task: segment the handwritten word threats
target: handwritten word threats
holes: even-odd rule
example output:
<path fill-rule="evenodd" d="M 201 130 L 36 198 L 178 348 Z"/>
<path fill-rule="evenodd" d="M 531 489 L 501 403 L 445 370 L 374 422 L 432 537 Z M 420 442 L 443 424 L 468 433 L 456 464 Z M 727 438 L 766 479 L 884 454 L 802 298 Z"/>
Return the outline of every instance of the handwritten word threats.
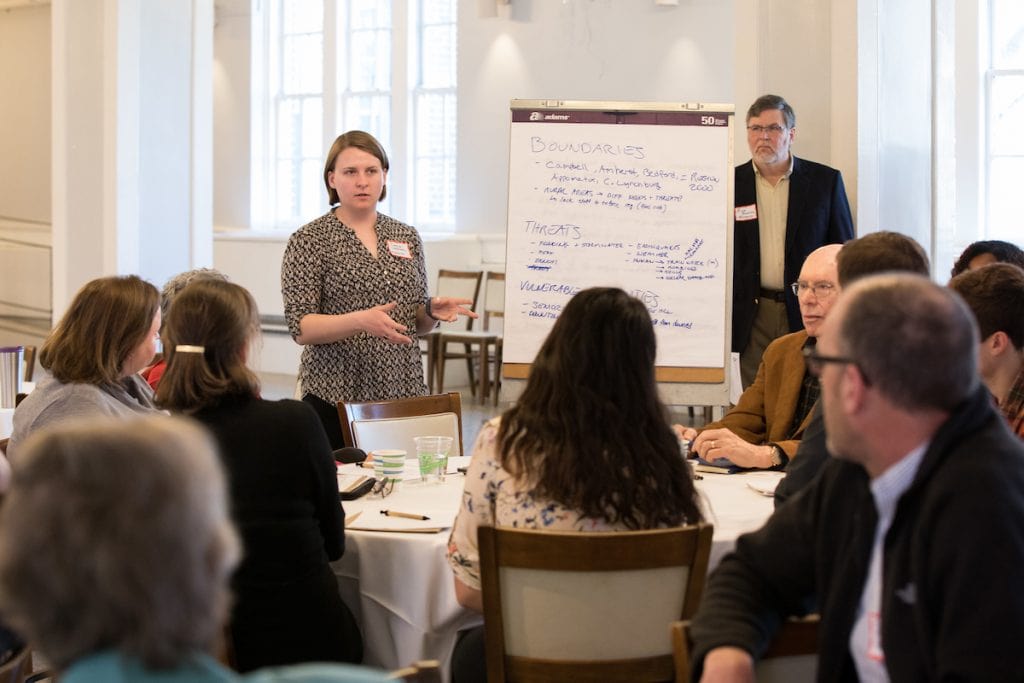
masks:
<path fill-rule="evenodd" d="M 727 307 L 728 239 L 732 228 L 730 207 L 732 116 L 667 108 L 644 107 L 631 111 L 589 108 L 522 111 L 514 107 L 510 138 L 506 270 L 505 364 L 531 363 L 544 338 L 570 298 L 585 287 L 619 286 L 646 305 L 658 337 L 658 366 L 670 368 L 725 368 Z"/>

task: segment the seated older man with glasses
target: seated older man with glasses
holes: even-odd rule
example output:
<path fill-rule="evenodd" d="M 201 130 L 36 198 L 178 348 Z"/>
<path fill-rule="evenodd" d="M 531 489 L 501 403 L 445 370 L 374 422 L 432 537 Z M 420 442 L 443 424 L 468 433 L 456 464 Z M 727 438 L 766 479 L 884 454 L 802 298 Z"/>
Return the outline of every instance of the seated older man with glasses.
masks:
<path fill-rule="evenodd" d="M 798 297 L 804 329 L 776 339 L 766 349 L 753 384 L 744 391 L 737 405 L 719 421 L 710 423 L 700 431 L 676 425 L 675 429 L 682 438 L 693 441 L 692 451 L 701 458 L 714 462 L 723 459 L 742 468 L 782 469 L 796 452 L 819 392 L 815 378 L 806 373 L 803 349 L 814 345 L 817 332 L 835 302 L 839 289 L 836 260 L 842 245 L 834 244 L 818 248 L 807 257 L 800 272 L 799 279 L 790 286 Z"/>

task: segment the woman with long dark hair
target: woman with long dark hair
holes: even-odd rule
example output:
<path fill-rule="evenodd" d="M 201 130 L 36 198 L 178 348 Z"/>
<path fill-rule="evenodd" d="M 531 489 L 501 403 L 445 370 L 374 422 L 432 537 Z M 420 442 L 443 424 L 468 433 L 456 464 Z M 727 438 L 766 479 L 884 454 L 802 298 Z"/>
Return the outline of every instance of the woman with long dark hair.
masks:
<path fill-rule="evenodd" d="M 461 507 L 449 539 L 448 558 L 454 573 L 457 599 L 468 608 L 482 612 L 477 528 L 484 525 L 563 531 L 605 531 L 651 529 L 699 522 L 703 519 L 690 472 L 682 456 L 666 410 L 658 397 L 655 376 L 656 343 L 653 325 L 645 305 L 618 288 L 592 288 L 581 291 L 568 302 L 536 356 L 525 388 L 516 405 L 484 426 L 474 448 Z M 457 648 L 453 668 L 457 675 L 464 660 L 483 660 L 479 630 Z"/>
<path fill-rule="evenodd" d="M 362 640 L 354 618 L 339 596 L 336 578 L 328 562 L 340 558 L 344 550 L 344 514 L 338 496 L 335 465 L 327 438 L 313 409 L 298 400 L 265 401 L 260 398 L 258 379 L 245 363 L 259 330 L 257 306 L 248 291 L 234 283 L 204 278 L 188 285 L 178 294 L 164 324 L 163 335 L 167 366 L 157 390 L 157 404 L 194 417 L 210 429 L 217 441 L 228 478 L 233 518 L 243 538 L 244 556 L 232 584 L 237 599 L 231 614 L 231 632 L 238 669 L 246 671 L 265 666 L 315 661 L 360 662 L 362 657 Z"/>

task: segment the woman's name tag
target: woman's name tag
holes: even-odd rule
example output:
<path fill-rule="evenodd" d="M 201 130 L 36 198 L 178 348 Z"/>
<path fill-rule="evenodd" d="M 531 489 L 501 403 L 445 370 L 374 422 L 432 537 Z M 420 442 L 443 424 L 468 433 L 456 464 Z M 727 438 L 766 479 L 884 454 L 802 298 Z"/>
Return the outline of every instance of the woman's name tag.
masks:
<path fill-rule="evenodd" d="M 412 256 L 409 244 L 410 243 L 387 240 L 386 244 L 389 253 L 396 257 L 407 259 L 411 259 Z"/>

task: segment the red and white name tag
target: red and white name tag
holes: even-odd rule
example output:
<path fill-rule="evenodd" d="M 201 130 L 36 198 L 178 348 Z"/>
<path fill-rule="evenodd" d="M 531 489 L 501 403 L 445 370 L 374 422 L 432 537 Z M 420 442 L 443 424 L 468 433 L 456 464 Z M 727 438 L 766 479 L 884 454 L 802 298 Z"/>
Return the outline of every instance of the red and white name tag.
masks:
<path fill-rule="evenodd" d="M 411 259 L 412 257 L 411 250 L 409 244 L 410 243 L 387 240 L 386 243 L 388 252 L 393 256 L 406 259 Z"/>
<path fill-rule="evenodd" d="M 757 219 L 757 208 L 756 204 L 751 204 L 749 205 L 735 207 L 734 213 L 735 217 L 735 221 L 751 221 Z"/>

